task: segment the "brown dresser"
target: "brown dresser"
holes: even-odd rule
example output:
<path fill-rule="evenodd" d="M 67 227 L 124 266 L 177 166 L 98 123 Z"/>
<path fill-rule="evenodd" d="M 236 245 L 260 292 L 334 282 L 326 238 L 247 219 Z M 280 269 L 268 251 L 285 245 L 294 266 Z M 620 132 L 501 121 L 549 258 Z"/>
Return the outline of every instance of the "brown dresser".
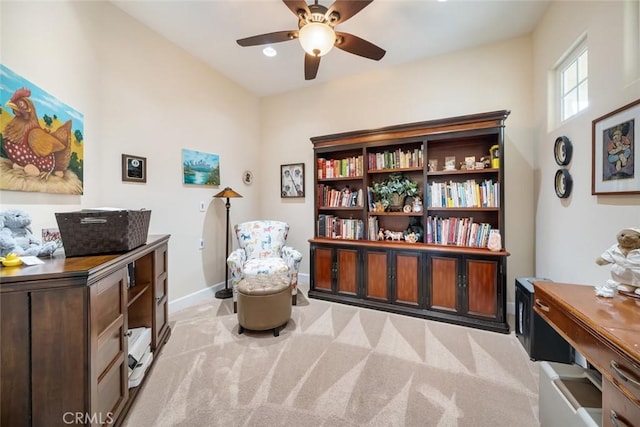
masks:
<path fill-rule="evenodd" d="M 640 300 L 618 295 L 613 298 L 596 297 L 593 287 L 587 286 L 535 281 L 535 311 L 565 338 L 602 374 L 602 426 L 640 426 Z"/>
<path fill-rule="evenodd" d="M 156 357 L 169 336 L 168 313 L 168 235 L 148 236 L 146 244 L 127 253 L 66 258 L 62 255 L 43 259 L 44 265 L 3 267 L 0 274 L 1 333 L 0 408 L 0 426 L 120 425 L 141 386 L 130 389 L 128 381 L 128 329 L 144 327 L 151 328 L 151 350 Z M 129 271 L 133 272 L 135 286 L 130 287 Z"/>

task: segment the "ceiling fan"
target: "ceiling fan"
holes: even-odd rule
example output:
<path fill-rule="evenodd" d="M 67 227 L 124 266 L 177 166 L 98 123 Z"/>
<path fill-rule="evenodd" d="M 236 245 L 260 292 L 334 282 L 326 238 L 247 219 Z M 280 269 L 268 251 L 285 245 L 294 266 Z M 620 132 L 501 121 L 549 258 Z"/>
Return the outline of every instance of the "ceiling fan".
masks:
<path fill-rule="evenodd" d="M 313 80 L 317 74 L 321 57 L 331 50 L 334 46 L 344 51 L 370 59 L 379 60 L 385 55 L 386 51 L 367 41 L 351 34 L 335 31 L 337 25 L 346 21 L 370 4 L 374 0 L 337 0 L 328 8 L 319 4 L 317 0 L 312 4 L 307 5 L 304 0 L 282 0 L 285 4 L 298 18 L 298 30 L 290 30 L 280 31 L 258 35 L 237 40 L 238 44 L 243 47 L 276 43 L 295 39 L 299 40 L 305 52 L 304 66 L 305 80 Z"/>

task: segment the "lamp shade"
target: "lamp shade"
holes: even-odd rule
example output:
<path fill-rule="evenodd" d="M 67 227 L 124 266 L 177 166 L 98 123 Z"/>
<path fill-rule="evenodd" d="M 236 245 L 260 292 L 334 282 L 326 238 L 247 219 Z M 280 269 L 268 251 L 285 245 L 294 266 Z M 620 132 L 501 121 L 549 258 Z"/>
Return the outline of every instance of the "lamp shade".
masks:
<path fill-rule="evenodd" d="M 299 41 L 304 50 L 309 54 L 315 56 L 322 56 L 329 52 L 334 47 L 336 35 L 333 29 L 325 23 L 316 22 L 312 22 L 303 26 L 299 31 Z"/>
<path fill-rule="evenodd" d="M 217 198 L 236 198 L 243 197 L 238 193 L 233 190 L 229 187 L 226 187 L 221 191 L 212 197 Z"/>

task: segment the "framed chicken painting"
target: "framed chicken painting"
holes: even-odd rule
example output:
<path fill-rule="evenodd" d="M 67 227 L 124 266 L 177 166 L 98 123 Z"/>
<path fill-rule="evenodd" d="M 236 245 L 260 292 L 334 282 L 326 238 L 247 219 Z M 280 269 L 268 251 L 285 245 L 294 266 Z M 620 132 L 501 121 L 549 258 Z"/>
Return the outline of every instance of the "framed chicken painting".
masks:
<path fill-rule="evenodd" d="M 83 195 L 83 115 L 34 84 L 18 75 L 0 63 L 0 73 L 3 83 L 0 87 L 0 189 L 6 190 Z"/>

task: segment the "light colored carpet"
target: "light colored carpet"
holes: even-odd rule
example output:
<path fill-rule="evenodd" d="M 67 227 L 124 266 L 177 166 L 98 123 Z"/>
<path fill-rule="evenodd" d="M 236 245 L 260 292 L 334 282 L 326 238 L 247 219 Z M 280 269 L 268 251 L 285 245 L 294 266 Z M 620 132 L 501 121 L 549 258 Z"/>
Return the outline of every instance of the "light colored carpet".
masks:
<path fill-rule="evenodd" d="M 125 427 L 164 426 L 346 426 L 538 426 L 538 365 L 530 360 L 514 334 L 502 334 L 306 298 L 303 288 L 288 324 L 276 338 L 271 332 L 249 332 L 239 335 L 231 300 L 210 300 L 171 316 L 173 331 L 125 423 Z"/>

